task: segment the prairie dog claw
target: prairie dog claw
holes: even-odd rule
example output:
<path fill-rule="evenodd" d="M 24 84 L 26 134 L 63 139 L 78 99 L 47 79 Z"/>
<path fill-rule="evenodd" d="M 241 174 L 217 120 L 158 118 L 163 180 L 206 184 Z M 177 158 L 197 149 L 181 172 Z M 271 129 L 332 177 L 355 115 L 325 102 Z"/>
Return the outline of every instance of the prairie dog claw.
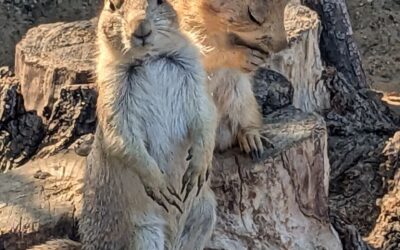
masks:
<path fill-rule="evenodd" d="M 183 194 L 186 188 L 186 194 L 185 194 L 183 202 L 187 202 L 186 201 L 190 193 L 196 185 L 197 183 L 197 187 L 198 189 L 196 195 L 197 196 L 199 195 L 202 188 L 208 177 L 207 171 L 209 174 L 208 166 L 203 166 L 196 164 L 192 161 L 191 161 L 183 177 L 182 181 L 182 185 L 181 194 Z"/>
<path fill-rule="evenodd" d="M 153 178 L 142 180 L 145 190 L 146 194 L 153 200 L 162 207 L 168 212 L 169 212 L 168 206 L 172 205 L 182 213 L 184 213 L 180 205 L 181 201 L 182 201 L 180 197 L 172 186 L 170 186 L 166 183 L 163 175 L 160 170 L 160 173 L 154 174 L 153 172 Z"/>

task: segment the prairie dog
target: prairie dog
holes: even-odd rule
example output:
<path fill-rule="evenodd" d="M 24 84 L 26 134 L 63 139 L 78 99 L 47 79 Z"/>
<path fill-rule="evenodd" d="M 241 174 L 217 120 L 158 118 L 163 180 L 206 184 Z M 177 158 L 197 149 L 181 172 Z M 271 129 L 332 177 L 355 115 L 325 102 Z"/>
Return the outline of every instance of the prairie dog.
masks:
<path fill-rule="evenodd" d="M 216 201 L 207 181 L 214 148 L 217 122 L 216 108 L 206 88 L 206 74 L 201 61 L 199 51 L 180 30 L 176 13 L 170 4 L 163 0 L 105 0 L 104 8 L 99 18 L 98 29 L 99 56 L 97 63 L 97 79 L 99 94 L 97 108 L 99 122 L 92 149 L 88 157 L 84 191 L 84 201 L 79 227 L 83 250 L 120 250 L 203 249 L 211 235 L 216 219 Z M 175 190 L 183 191 L 183 202 Z M 190 160 L 185 160 L 189 149 L 192 156 Z"/>
<path fill-rule="evenodd" d="M 229 68 L 238 69 L 244 72 L 252 71 L 262 64 L 265 56 L 271 52 L 278 52 L 287 46 L 287 42 L 286 31 L 284 25 L 284 14 L 285 8 L 290 0 L 200 0 L 196 1 L 184 0 L 171 0 L 180 17 L 181 27 L 195 40 L 197 45 L 202 49 L 204 64 L 207 70 L 211 72 L 223 68 Z"/>
<path fill-rule="evenodd" d="M 205 67 L 210 76 L 209 86 L 213 94 L 219 116 L 219 125 L 216 142 L 217 149 L 224 150 L 238 143 L 243 151 L 257 157 L 263 152 L 263 146 L 261 142 L 260 129 L 262 125 L 262 117 L 253 93 L 249 74 L 263 64 L 269 52 L 278 52 L 288 45 L 284 23 L 284 10 L 289 0 L 199 0 L 195 1 L 189 0 L 171 0 L 180 17 L 181 27 L 201 49 L 203 55 L 202 59 Z"/>

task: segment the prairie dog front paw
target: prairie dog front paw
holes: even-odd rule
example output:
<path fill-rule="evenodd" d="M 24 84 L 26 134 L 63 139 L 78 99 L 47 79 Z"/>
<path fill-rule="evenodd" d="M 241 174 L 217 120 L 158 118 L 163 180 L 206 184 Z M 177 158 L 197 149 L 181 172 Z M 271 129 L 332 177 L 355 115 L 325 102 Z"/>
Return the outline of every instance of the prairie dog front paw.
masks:
<path fill-rule="evenodd" d="M 166 178 L 161 171 L 157 168 L 158 169 L 153 169 L 148 173 L 146 177 L 142 177 L 141 180 L 145 190 L 146 194 L 153 200 L 162 207 L 169 213 L 168 205 L 172 205 L 182 213 L 183 213 L 182 209 L 179 204 L 181 203 L 181 199 L 177 192 L 176 192 L 174 187 L 166 182 Z"/>
<path fill-rule="evenodd" d="M 208 163 L 202 163 L 202 161 L 197 161 L 193 158 L 190 162 L 188 167 L 183 177 L 182 181 L 182 185 L 181 194 L 186 190 L 186 193 L 183 202 L 185 202 L 188 197 L 190 193 L 194 188 L 197 182 L 197 188 L 198 188 L 196 196 L 199 195 L 200 192 L 204 184 L 208 179 L 210 172 L 211 163 L 207 164 Z"/>
<path fill-rule="evenodd" d="M 242 70 L 246 72 L 252 72 L 256 70 L 264 64 L 268 55 L 257 50 L 248 48 L 246 47 L 240 47 L 241 52 L 244 56 L 244 59 L 241 66 Z"/>

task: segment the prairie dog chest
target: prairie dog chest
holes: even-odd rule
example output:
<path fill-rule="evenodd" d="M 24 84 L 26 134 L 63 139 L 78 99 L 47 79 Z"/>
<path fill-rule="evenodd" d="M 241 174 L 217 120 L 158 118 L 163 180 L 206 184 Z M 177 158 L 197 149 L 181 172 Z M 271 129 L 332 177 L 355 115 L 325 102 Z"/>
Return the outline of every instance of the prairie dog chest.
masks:
<path fill-rule="evenodd" d="M 180 66 L 167 59 L 161 59 L 141 66 L 132 68 L 127 79 L 127 86 L 125 98 L 125 112 L 132 120 L 128 123 L 132 125 L 132 129 L 138 129 L 144 137 L 143 139 L 162 140 L 165 142 L 172 140 L 182 140 L 187 137 L 189 124 L 192 118 L 192 109 L 195 104 L 195 97 L 199 83 L 194 79 Z"/>

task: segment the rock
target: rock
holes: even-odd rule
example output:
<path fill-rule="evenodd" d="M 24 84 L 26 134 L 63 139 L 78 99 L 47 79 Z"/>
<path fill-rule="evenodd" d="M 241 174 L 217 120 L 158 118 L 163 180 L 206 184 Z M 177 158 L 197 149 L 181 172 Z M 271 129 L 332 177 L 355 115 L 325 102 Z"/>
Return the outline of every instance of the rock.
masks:
<path fill-rule="evenodd" d="M 240 153 L 238 149 L 215 155 L 212 183 L 218 202 L 218 220 L 216 230 L 208 247 L 214 249 L 342 249 L 340 240 L 329 221 L 327 196 L 329 176 L 329 162 L 327 156 L 326 128 L 323 121 L 320 117 L 303 113 L 293 108 L 289 108 L 270 114 L 266 119 L 265 136 L 274 143 L 275 148 L 268 150 L 263 157 L 263 161 L 255 163 Z M 4 231 L 0 235 L 0 241 L 5 249 L 25 249 L 30 246 L 41 243 L 51 238 L 67 237 L 77 239 L 76 222 L 79 218 L 82 201 L 82 180 L 84 172 L 85 158 L 77 156 L 72 150 L 44 159 L 39 159 L 13 171 L 0 176 L 0 228 Z M 45 179 L 38 178 L 38 170 L 47 175 Z"/>

